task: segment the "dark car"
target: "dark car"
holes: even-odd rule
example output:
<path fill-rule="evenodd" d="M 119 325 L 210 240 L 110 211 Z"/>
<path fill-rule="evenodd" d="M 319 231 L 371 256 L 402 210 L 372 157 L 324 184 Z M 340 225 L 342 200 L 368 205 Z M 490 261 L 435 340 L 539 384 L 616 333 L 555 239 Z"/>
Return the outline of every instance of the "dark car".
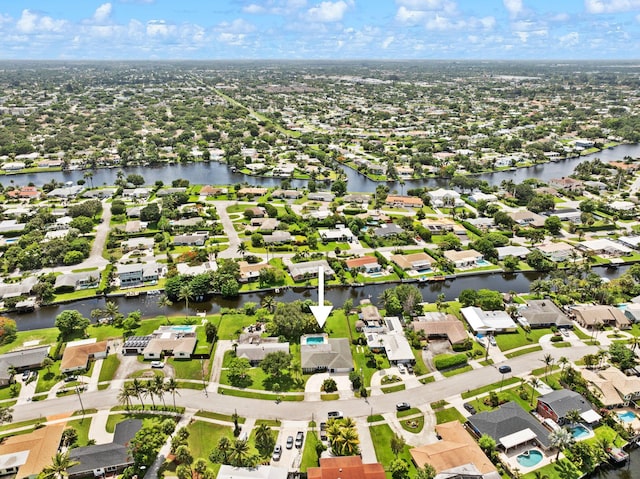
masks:
<path fill-rule="evenodd" d="M 465 409 L 466 410 L 472 415 L 476 414 L 476 412 L 477 412 L 475 408 L 472 404 L 467 402 L 463 405 Z"/>
<path fill-rule="evenodd" d="M 409 403 L 405 402 L 401 402 L 396 404 L 396 410 L 398 411 L 402 411 L 409 410 L 411 407 Z"/>
<path fill-rule="evenodd" d="M 411 364 L 407 364 L 406 369 L 407 367 L 407 371 L 409 374 L 413 374 L 414 373 L 414 369 L 412 365 Z"/>
<path fill-rule="evenodd" d="M 78 380 L 78 377 L 74 375 L 70 375 L 72 376 L 67 376 L 64 378 L 64 382 L 73 382 Z"/>
<path fill-rule="evenodd" d="M 510 366 L 506 365 L 503 365 L 498 368 L 499 372 L 503 374 L 508 373 L 510 373 L 512 370 Z"/>
<path fill-rule="evenodd" d="M 22 375 L 22 379 L 23 381 L 27 381 L 28 380 L 30 375 L 30 371 L 29 370 L 25 370 Z"/>
<path fill-rule="evenodd" d="M 340 411 L 331 411 L 327 413 L 328 419 L 342 419 L 343 417 L 343 413 Z"/>
<path fill-rule="evenodd" d="M 292 449 L 293 447 L 294 441 L 292 436 L 288 436 L 287 439 L 286 444 L 286 448 L 288 449 Z"/>
<path fill-rule="evenodd" d="M 281 457 L 282 453 L 282 449 L 281 445 L 276 445 L 273 452 L 272 459 L 274 461 L 279 461 Z"/>
<path fill-rule="evenodd" d="M 302 448 L 303 443 L 304 439 L 304 433 L 300 431 L 299 431 L 296 436 L 295 443 L 296 448 Z"/>

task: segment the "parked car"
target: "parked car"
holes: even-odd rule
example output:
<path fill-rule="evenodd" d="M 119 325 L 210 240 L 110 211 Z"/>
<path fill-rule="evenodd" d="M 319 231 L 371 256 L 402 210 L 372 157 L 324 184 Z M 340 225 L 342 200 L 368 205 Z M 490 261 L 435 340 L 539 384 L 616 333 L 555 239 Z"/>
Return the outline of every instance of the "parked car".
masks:
<path fill-rule="evenodd" d="M 165 364 L 163 361 L 152 361 L 151 363 L 151 367 L 154 368 L 164 368 Z"/>
<path fill-rule="evenodd" d="M 281 445 L 276 445 L 273 452 L 272 459 L 274 461 L 279 461 L 281 457 L 282 453 L 282 449 Z"/>
<path fill-rule="evenodd" d="M 23 381 L 27 381 L 28 380 L 30 375 L 30 371 L 29 370 L 25 370 L 22 375 L 22 379 Z"/>
<path fill-rule="evenodd" d="M 401 374 L 405 374 L 407 370 L 406 369 L 405 365 L 401 363 L 398 363 L 397 367 L 399 371 Z"/>
<path fill-rule="evenodd" d="M 488 339 L 491 346 L 495 346 L 497 345 L 496 340 L 494 336 L 489 336 Z"/>
<path fill-rule="evenodd" d="M 343 417 L 343 413 L 340 411 L 331 411 L 327 413 L 328 419 L 342 419 Z"/>
<path fill-rule="evenodd" d="M 506 365 L 503 365 L 498 368 L 499 372 L 503 374 L 508 373 L 510 373 L 512 370 L 510 366 Z"/>
<path fill-rule="evenodd" d="M 561 334 L 566 337 L 569 337 L 569 333 L 567 329 L 560 329 Z"/>
<path fill-rule="evenodd" d="M 473 415 L 477 412 L 475 408 L 472 404 L 467 402 L 468 403 L 464 403 L 463 407 L 471 414 Z"/>
<path fill-rule="evenodd" d="M 70 375 L 72 376 L 67 376 L 64 378 L 64 382 L 73 382 L 78 380 L 78 377 L 74 375 Z"/>
<path fill-rule="evenodd" d="M 298 431 L 297 436 L 296 434 L 295 444 L 296 448 L 300 449 L 302 447 L 304 439 L 304 434 L 302 431 Z"/>
<path fill-rule="evenodd" d="M 405 402 L 401 402 L 396 404 L 396 410 L 398 411 L 402 411 L 409 410 L 411 407 L 409 403 Z"/>
<path fill-rule="evenodd" d="M 407 364 L 406 369 L 407 367 L 407 371 L 409 374 L 413 374 L 414 373 L 414 369 L 412 365 L 411 364 Z"/>
<path fill-rule="evenodd" d="M 287 439 L 286 443 L 286 447 L 287 449 L 291 449 L 293 448 L 294 440 L 292 436 L 288 436 Z"/>

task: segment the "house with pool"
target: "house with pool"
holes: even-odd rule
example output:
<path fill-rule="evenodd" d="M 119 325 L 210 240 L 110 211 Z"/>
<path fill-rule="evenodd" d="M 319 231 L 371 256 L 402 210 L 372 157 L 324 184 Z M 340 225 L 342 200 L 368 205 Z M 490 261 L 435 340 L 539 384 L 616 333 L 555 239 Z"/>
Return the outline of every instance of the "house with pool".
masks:
<path fill-rule="evenodd" d="M 160 359 L 164 356 L 172 356 L 178 359 L 190 359 L 195 349 L 197 343 L 196 330 L 196 325 L 164 325 L 159 328 L 150 335 L 144 336 L 131 336 L 124 342 L 122 350 L 123 354 L 142 354 L 145 360 L 156 360 Z"/>
<path fill-rule="evenodd" d="M 601 420 L 601 416 L 594 410 L 590 402 L 578 393 L 567 389 L 560 389 L 538 397 L 537 402 L 536 410 L 539 415 L 547 420 L 559 425 L 564 425 L 567 421 L 566 416 L 572 411 L 578 411 L 582 420 L 588 424 L 593 424 L 597 423 Z"/>
<path fill-rule="evenodd" d="M 300 342 L 301 362 L 302 371 L 306 374 L 322 372 L 337 373 L 347 373 L 354 370 L 353 360 L 351 352 L 350 343 L 347 338 L 334 338 L 330 339 L 326 333 L 321 333 L 317 334 L 310 334 L 301 336 Z"/>

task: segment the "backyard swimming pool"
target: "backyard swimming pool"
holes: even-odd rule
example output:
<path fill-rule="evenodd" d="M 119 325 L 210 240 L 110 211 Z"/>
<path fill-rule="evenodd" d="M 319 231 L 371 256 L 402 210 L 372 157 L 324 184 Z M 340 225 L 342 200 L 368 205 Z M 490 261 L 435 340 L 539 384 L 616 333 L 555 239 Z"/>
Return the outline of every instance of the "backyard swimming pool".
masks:
<path fill-rule="evenodd" d="M 620 420 L 626 423 L 632 422 L 633 420 L 637 419 L 637 416 L 631 411 L 626 411 L 618 413 L 617 414 Z"/>
<path fill-rule="evenodd" d="M 304 344 L 309 345 L 323 344 L 326 342 L 324 337 L 322 336 L 309 336 L 305 338 L 304 339 Z"/>
<path fill-rule="evenodd" d="M 581 425 L 577 425 L 570 428 L 573 438 L 577 440 L 587 438 L 590 434 L 590 432 L 585 426 Z"/>
<path fill-rule="evenodd" d="M 526 467 L 532 467 L 538 464 L 543 458 L 543 454 L 539 451 L 535 449 L 531 449 L 517 456 L 517 461 L 521 466 Z"/>

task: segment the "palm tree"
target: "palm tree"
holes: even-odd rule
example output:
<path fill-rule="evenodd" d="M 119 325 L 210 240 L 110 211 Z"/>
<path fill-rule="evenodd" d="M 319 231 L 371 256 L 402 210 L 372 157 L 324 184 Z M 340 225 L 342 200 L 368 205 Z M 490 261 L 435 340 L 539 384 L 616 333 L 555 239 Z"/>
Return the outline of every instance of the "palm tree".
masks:
<path fill-rule="evenodd" d="M 549 476 L 545 474 L 538 470 L 539 471 L 534 471 L 534 479 L 549 479 Z"/>
<path fill-rule="evenodd" d="M 565 414 L 565 419 L 569 421 L 571 424 L 575 424 L 579 422 L 582 418 L 581 419 L 580 411 L 576 409 L 572 409 Z"/>
<path fill-rule="evenodd" d="M 640 345 L 640 337 L 636 336 L 632 336 L 629 340 L 628 342 L 631 347 L 632 351 L 636 351 L 635 350 L 638 345 Z"/>
<path fill-rule="evenodd" d="M 245 242 L 241 242 L 238 246 L 237 248 L 242 257 L 244 257 L 244 256 L 247 251 L 247 246 Z"/>
<path fill-rule="evenodd" d="M 559 358 L 558 362 L 560 365 L 563 373 L 566 367 L 570 362 L 566 357 L 563 356 Z"/>
<path fill-rule="evenodd" d="M 545 379 L 548 380 L 548 373 L 554 362 L 554 357 L 550 354 L 545 354 L 542 360 L 545 364 Z"/>
<path fill-rule="evenodd" d="M 140 402 L 143 409 L 144 409 L 144 404 L 142 400 L 142 396 L 146 394 L 146 390 L 144 385 L 136 378 L 135 378 L 132 383 L 132 389 L 135 395 L 138 399 Z"/>
<path fill-rule="evenodd" d="M 531 396 L 530 405 L 533 405 L 533 401 L 535 394 L 536 388 L 538 388 L 541 384 L 540 380 L 536 377 L 532 377 L 529 381 L 529 385 L 530 384 L 532 389 Z"/>
<path fill-rule="evenodd" d="M 249 455 L 249 446 L 247 440 L 236 440 L 233 445 L 231 450 L 230 459 L 232 465 L 236 467 L 242 467 L 246 466 L 246 461 Z"/>
<path fill-rule="evenodd" d="M 184 300 L 185 302 L 185 307 L 187 311 L 186 317 L 187 316 L 188 318 L 189 301 L 192 297 L 193 294 L 191 289 L 189 285 L 185 284 L 179 290 L 178 295 L 178 299 L 180 300 Z"/>
<path fill-rule="evenodd" d="M 351 456 L 359 453 L 359 443 L 360 443 L 357 431 L 354 427 L 343 427 L 340 438 L 340 451 L 341 455 Z"/>
<path fill-rule="evenodd" d="M 273 313 L 275 305 L 275 299 L 272 295 L 268 295 L 261 299 L 261 306 L 266 309 L 271 313 Z"/>
<path fill-rule="evenodd" d="M 565 449 L 571 446 L 575 441 L 572 434 L 568 429 L 564 428 L 560 428 L 553 431 L 549 434 L 549 440 L 551 447 L 557 448 L 557 454 L 555 460 L 557 461 L 559 457 L 560 452 Z"/>
<path fill-rule="evenodd" d="M 179 391 L 178 390 L 178 384 L 174 378 L 170 378 L 165 384 L 164 382 L 164 387 L 165 391 L 169 392 L 172 394 L 173 400 L 173 405 L 174 409 L 176 407 L 175 398 L 176 394 L 180 395 Z"/>
<path fill-rule="evenodd" d="M 127 410 L 130 410 L 131 406 L 131 398 L 136 395 L 133 387 L 132 383 L 125 383 L 121 388 L 118 395 L 118 399 L 119 403 L 124 405 Z"/>
<path fill-rule="evenodd" d="M 150 398 L 152 402 L 152 406 L 154 410 L 156 408 L 154 398 L 155 394 L 156 396 L 155 383 L 150 380 L 146 382 L 144 395 Z"/>
<path fill-rule="evenodd" d="M 273 446 L 273 439 L 272 432 L 270 427 L 263 423 L 257 427 L 255 435 L 255 443 L 256 447 L 260 453 L 264 456 L 266 456 L 270 453 Z"/>
<path fill-rule="evenodd" d="M 341 433 L 341 425 L 337 420 L 332 420 L 328 422 L 326 430 L 327 437 L 331 448 L 334 453 L 338 454 L 338 439 Z"/>
<path fill-rule="evenodd" d="M 104 311 L 106 316 L 109 317 L 113 322 L 113 320 L 119 312 L 119 308 L 117 304 L 113 301 L 106 301 Z"/>
<path fill-rule="evenodd" d="M 58 451 L 52 458 L 52 462 L 43 468 L 41 478 L 44 479 L 61 479 L 69 476 L 67 470 L 71 467 L 80 463 L 79 462 L 71 459 L 68 452 L 63 453 Z"/>
<path fill-rule="evenodd" d="M 162 400 L 164 408 L 166 405 L 164 398 L 165 389 L 164 384 L 164 379 L 162 376 L 158 375 L 154 377 L 153 381 L 153 385 L 154 393 Z"/>
<path fill-rule="evenodd" d="M 224 435 L 219 441 L 217 445 L 217 449 L 220 453 L 222 457 L 220 457 L 220 462 L 224 464 L 229 464 L 229 456 L 232 448 L 232 444 L 229 438 Z M 213 459 L 212 462 L 216 462 Z"/>
<path fill-rule="evenodd" d="M 164 309 L 166 319 L 168 320 L 167 310 L 173 303 L 168 297 L 166 294 L 162 294 L 164 295 L 161 295 L 157 303 L 157 306 Z"/>

